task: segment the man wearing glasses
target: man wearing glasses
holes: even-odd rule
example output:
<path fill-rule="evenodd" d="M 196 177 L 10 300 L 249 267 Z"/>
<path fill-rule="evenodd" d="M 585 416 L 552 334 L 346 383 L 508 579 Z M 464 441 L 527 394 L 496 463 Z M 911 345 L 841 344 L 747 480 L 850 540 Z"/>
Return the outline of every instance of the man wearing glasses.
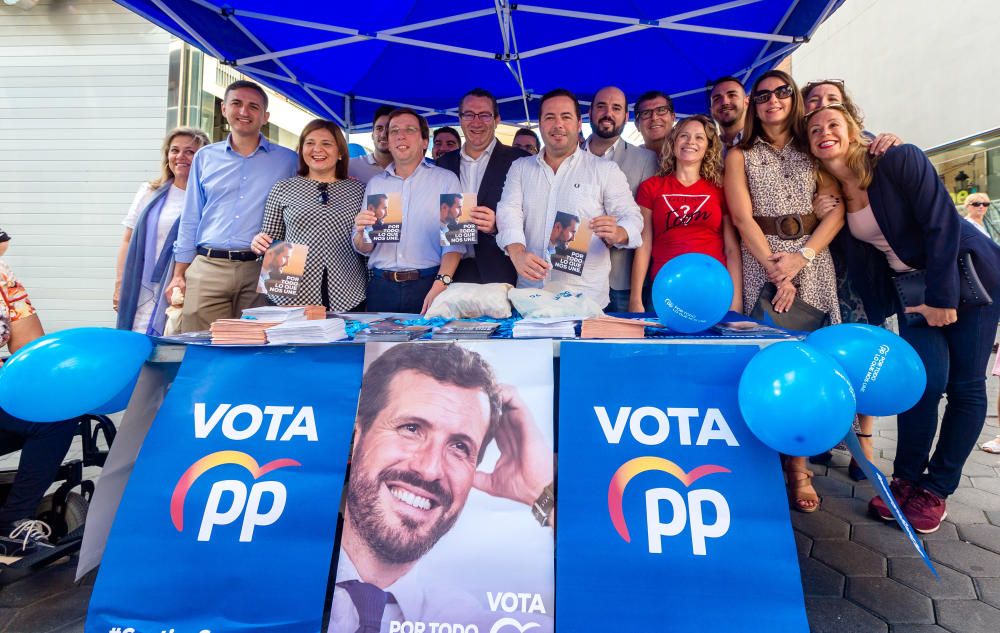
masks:
<path fill-rule="evenodd" d="M 364 235 L 366 229 L 377 221 L 375 213 L 365 205 L 356 217 L 352 243 L 357 252 L 368 257 L 368 267 L 374 272 L 366 291 L 368 311 L 424 313 L 435 298 L 451 283 L 459 262 L 466 250 L 464 245 L 442 247 L 440 243 L 439 207 L 442 194 L 460 194 L 462 190 L 458 177 L 446 170 L 423 161 L 430 138 L 429 128 L 425 119 L 410 108 L 398 108 L 386 116 L 388 148 L 393 160 L 383 172 L 375 175 L 368 181 L 364 201 L 379 194 L 400 193 L 402 209 L 401 235 L 398 242 L 366 242 Z"/>
<path fill-rule="evenodd" d="M 653 90 L 640 95 L 635 104 L 636 125 L 644 141 L 643 147 L 653 152 L 658 157 L 664 142 L 675 122 L 675 112 L 671 98 L 665 93 Z"/>
<path fill-rule="evenodd" d="M 629 144 L 621 136 L 628 121 L 628 104 L 624 92 L 616 87 L 604 87 L 595 94 L 590 106 L 589 117 L 593 133 L 585 142 L 584 149 L 594 155 L 615 162 L 626 176 L 633 199 L 640 184 L 657 172 L 657 155 L 647 149 Z M 609 312 L 628 312 L 630 292 L 632 264 L 634 251 L 630 249 L 613 249 L 611 253 L 610 296 Z"/>
<path fill-rule="evenodd" d="M 375 175 L 383 172 L 392 161 L 392 156 L 388 149 L 389 141 L 387 131 L 388 115 L 394 110 L 392 106 L 384 105 L 376 109 L 373 119 L 373 125 L 371 134 L 374 150 L 372 154 L 350 158 L 348 176 L 366 184 Z"/>
<path fill-rule="evenodd" d="M 459 176 L 463 192 L 477 193 L 477 205 L 470 215 L 478 228 L 478 242 L 474 247 L 474 257 L 462 260 L 455 275 L 455 281 L 474 283 L 516 283 L 517 274 L 513 265 L 496 244 L 496 209 L 503 192 L 508 170 L 514 160 L 529 155 L 521 150 L 509 147 L 499 142 L 495 134 L 500 118 L 496 98 L 489 92 L 478 87 L 465 94 L 459 104 L 459 116 L 465 141 L 460 151 L 447 153 L 438 159 L 437 164 Z"/>
<path fill-rule="evenodd" d="M 717 79 L 713 84 L 710 91 L 709 102 L 712 119 L 720 126 L 720 136 L 723 142 L 724 152 L 738 144 L 742 139 L 745 114 L 750 100 L 742 84 L 736 77 L 728 76 Z"/>

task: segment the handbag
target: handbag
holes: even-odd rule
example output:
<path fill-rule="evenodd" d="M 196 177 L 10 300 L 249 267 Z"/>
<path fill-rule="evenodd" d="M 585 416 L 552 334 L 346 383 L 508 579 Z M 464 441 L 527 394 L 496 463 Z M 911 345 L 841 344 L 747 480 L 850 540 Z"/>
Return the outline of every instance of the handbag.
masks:
<path fill-rule="evenodd" d="M 787 330 L 812 332 L 829 324 L 829 314 L 807 303 L 796 295 L 790 308 L 787 312 L 777 312 L 772 304 L 777 292 L 777 287 L 772 283 L 765 283 L 749 316 L 755 320 Z"/>
<path fill-rule="evenodd" d="M 906 313 L 905 308 L 925 304 L 926 277 L 926 270 L 919 270 L 894 276 L 893 280 L 901 306 L 904 308 L 904 314 L 907 324 L 912 326 L 925 325 L 926 321 L 923 315 L 918 313 Z M 979 277 L 972 261 L 971 253 L 959 254 L 958 265 L 960 281 L 959 301 L 958 310 L 993 304 L 992 299 Z"/>

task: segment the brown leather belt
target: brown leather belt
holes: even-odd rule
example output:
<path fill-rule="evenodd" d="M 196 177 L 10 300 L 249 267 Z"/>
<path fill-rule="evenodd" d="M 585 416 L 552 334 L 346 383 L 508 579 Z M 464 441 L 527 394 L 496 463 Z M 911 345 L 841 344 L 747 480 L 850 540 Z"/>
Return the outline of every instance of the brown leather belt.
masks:
<path fill-rule="evenodd" d="M 820 222 L 814 213 L 807 214 L 790 214 L 774 217 L 765 217 L 753 216 L 754 221 L 758 224 L 765 235 L 773 235 L 785 240 L 797 239 L 805 235 L 810 235 Z"/>
<path fill-rule="evenodd" d="M 394 282 L 412 281 L 420 279 L 420 270 L 411 270 L 395 271 L 381 270 L 381 275 L 383 278 Z"/>

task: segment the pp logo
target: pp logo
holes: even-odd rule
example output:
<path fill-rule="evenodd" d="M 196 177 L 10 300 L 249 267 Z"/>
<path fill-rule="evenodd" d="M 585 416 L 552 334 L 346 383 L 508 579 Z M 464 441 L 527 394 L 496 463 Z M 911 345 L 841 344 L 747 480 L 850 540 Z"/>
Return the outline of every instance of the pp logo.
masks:
<path fill-rule="evenodd" d="M 274 524 L 283 513 L 287 496 L 285 485 L 276 481 L 256 481 L 248 488 L 241 480 L 219 480 L 212 485 L 208 495 L 197 537 L 197 541 L 209 541 L 214 527 L 233 523 L 243 516 L 239 539 L 240 543 L 252 541 L 255 528 Z M 253 475 L 254 481 L 278 469 L 290 466 L 300 466 L 300 462 L 290 459 L 279 459 L 260 466 L 253 457 L 243 452 L 227 450 L 210 454 L 195 462 L 180 478 L 171 497 L 170 512 L 172 523 L 179 533 L 183 531 L 184 503 L 189 489 L 200 476 L 218 466 L 229 464 L 242 466 Z M 221 509 L 227 492 L 231 497 L 226 509 Z M 262 512 L 261 508 L 266 499 L 267 510 Z"/>
<path fill-rule="evenodd" d="M 645 497 L 648 547 L 650 553 L 663 553 L 662 538 L 680 535 L 689 525 L 693 555 L 707 556 L 707 539 L 723 537 L 730 528 L 730 511 L 727 501 L 718 491 L 710 489 L 690 489 L 685 498 L 680 492 L 671 488 L 655 488 L 646 491 Z M 699 466 L 687 474 L 675 464 L 663 458 L 646 456 L 633 459 L 622 465 L 613 476 L 608 491 L 608 507 L 613 525 L 622 539 L 629 543 L 631 539 L 623 512 L 623 497 L 625 489 L 631 479 L 641 473 L 652 470 L 665 472 L 675 477 L 688 489 L 696 481 L 708 475 L 732 472 L 722 466 L 712 465 Z M 670 519 L 663 523 L 661 515 L 662 502 L 668 502 L 671 508 Z M 705 523 L 705 506 L 714 507 L 715 521 L 709 524 Z"/>
<path fill-rule="evenodd" d="M 510 617 L 504 617 L 496 622 L 490 629 L 490 633 L 512 633 L 516 630 L 521 633 L 525 633 L 530 630 L 542 626 L 536 622 L 529 622 L 522 625 L 518 620 Z"/>

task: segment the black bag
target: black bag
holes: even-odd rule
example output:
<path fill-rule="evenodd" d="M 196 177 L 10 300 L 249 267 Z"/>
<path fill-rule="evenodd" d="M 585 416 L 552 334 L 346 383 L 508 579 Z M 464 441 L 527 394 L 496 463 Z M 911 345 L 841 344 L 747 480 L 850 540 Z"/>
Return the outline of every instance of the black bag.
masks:
<path fill-rule="evenodd" d="M 777 292 L 776 286 L 772 283 L 766 283 L 763 287 L 756 303 L 749 316 L 758 321 L 768 324 L 772 323 L 776 326 L 787 330 L 812 332 L 830 324 L 829 315 L 825 312 L 807 303 L 796 294 L 791 307 L 787 312 L 779 313 L 773 308 L 773 301 Z"/>
<path fill-rule="evenodd" d="M 971 253 L 959 254 L 958 265 L 960 279 L 959 310 L 992 304 L 992 299 L 979 278 L 972 261 Z M 925 269 L 897 275 L 893 279 L 900 303 L 903 308 L 918 306 L 925 303 L 926 277 Z M 914 326 L 927 324 L 924 315 L 917 313 L 907 313 L 903 312 L 908 325 Z"/>

